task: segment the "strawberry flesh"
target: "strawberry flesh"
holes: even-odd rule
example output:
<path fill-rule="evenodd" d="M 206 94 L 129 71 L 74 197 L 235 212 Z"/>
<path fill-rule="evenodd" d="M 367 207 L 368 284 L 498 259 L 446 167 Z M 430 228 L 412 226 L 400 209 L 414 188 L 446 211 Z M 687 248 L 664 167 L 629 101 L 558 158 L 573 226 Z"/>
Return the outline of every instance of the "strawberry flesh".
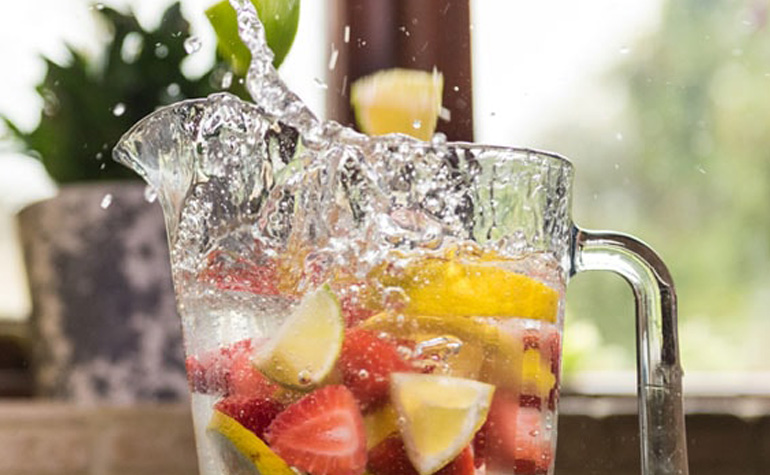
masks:
<path fill-rule="evenodd" d="M 344 384 L 351 390 L 364 409 L 375 407 L 386 401 L 389 397 L 390 377 L 391 372 L 404 372 L 413 370 L 411 365 L 402 358 L 398 351 L 395 343 L 378 337 L 374 332 L 354 327 L 346 332 L 339 361 L 339 365 L 342 375 Z"/>
<path fill-rule="evenodd" d="M 190 356 L 186 359 L 188 382 L 192 391 L 198 393 L 231 395 L 236 394 L 254 397 L 271 395 L 278 388 L 256 369 L 251 362 L 254 345 L 250 339 L 246 339 L 224 348 L 204 354 L 200 357 Z"/>
<path fill-rule="evenodd" d="M 219 411 L 231 417 L 263 440 L 265 431 L 269 425 L 284 408 L 282 404 L 272 399 L 268 399 L 259 397 L 253 398 L 237 395 L 227 397 L 219 401 L 215 404 L 214 409 Z"/>
<path fill-rule="evenodd" d="M 357 403 L 350 390 L 341 385 L 330 385 L 314 391 L 288 407 L 273 420 L 265 434 L 266 440 L 272 449 L 290 465 L 314 475 L 360 475 L 364 471 L 367 457 L 363 419 Z"/>
<path fill-rule="evenodd" d="M 481 429 L 485 432 L 485 439 L 488 467 L 501 469 L 513 467 L 516 475 L 537 475 L 546 474 L 551 463 L 552 451 L 550 439 L 544 434 L 542 415 L 538 409 L 520 407 L 518 397 L 513 393 L 501 391 L 495 393 L 485 426 Z"/>

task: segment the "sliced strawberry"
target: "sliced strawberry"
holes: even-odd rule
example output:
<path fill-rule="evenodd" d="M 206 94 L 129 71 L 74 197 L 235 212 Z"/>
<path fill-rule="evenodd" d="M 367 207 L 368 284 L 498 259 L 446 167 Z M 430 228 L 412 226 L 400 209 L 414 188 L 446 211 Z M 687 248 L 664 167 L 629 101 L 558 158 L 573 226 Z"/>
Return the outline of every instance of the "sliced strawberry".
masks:
<path fill-rule="evenodd" d="M 265 432 L 266 439 L 271 448 L 290 465 L 315 475 L 360 475 L 364 470 L 366 463 L 366 445 L 363 419 L 354 396 L 345 386 L 331 385 L 316 390 L 291 405 L 276 417 Z"/>
<path fill-rule="evenodd" d="M 243 395 L 253 397 L 268 396 L 278 388 L 256 369 L 251 362 L 254 344 L 248 339 L 237 342 L 230 346 L 205 354 L 200 357 L 191 356 L 186 359 L 186 365 L 189 385 L 192 391 L 206 394 Z"/>
<path fill-rule="evenodd" d="M 199 280 L 212 283 L 218 288 L 223 290 L 242 291 L 263 295 L 275 295 L 279 294 L 276 284 L 278 275 L 275 263 L 269 260 L 256 258 L 252 261 L 220 251 L 214 251 L 208 257 L 208 266 L 199 275 Z"/>
<path fill-rule="evenodd" d="M 284 408 L 284 406 L 273 399 L 269 399 L 260 397 L 253 398 L 238 395 L 227 397 L 217 402 L 213 408 L 231 417 L 258 436 L 260 439 L 264 439 L 264 435 L 265 431 L 269 425 Z"/>
<path fill-rule="evenodd" d="M 368 455 L 367 470 L 371 475 L 420 475 L 409 460 L 403 441 L 399 436 L 390 436 L 371 449 Z M 473 475 L 475 471 L 473 450 L 469 445 L 452 461 L 434 474 L 436 475 Z"/>
<path fill-rule="evenodd" d="M 516 475 L 537 475 L 546 474 L 551 463 L 552 457 L 551 441 L 544 430 L 542 415 L 538 409 L 519 407 L 519 398 L 512 392 L 499 391 L 495 393 L 485 426 L 482 430 L 486 430 L 487 460 L 488 465 L 492 468 L 508 468 L 513 467 Z"/>
<path fill-rule="evenodd" d="M 412 370 L 410 364 L 406 362 L 398 352 L 395 343 L 378 337 L 374 332 L 354 327 L 346 332 L 339 360 L 339 367 L 342 373 L 343 382 L 352 392 L 364 408 L 374 407 L 388 399 L 389 395 L 389 377 L 392 372 L 403 372 Z"/>

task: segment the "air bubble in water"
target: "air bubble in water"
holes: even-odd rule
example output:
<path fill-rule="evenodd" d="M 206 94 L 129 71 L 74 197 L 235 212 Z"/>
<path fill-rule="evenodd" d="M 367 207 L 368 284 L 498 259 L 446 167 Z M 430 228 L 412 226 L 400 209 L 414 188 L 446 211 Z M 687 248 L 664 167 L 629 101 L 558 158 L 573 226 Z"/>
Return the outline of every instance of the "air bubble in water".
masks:
<path fill-rule="evenodd" d="M 191 54 L 195 53 L 200 50 L 202 46 L 202 42 L 199 38 L 195 36 L 191 36 L 184 41 L 184 48 L 187 54 Z"/>
<path fill-rule="evenodd" d="M 105 209 L 109 208 L 112 203 L 113 199 L 113 195 L 108 193 L 103 198 L 100 204 L 101 208 Z"/>
<path fill-rule="evenodd" d="M 125 112 L 126 111 L 126 107 L 124 103 L 116 103 L 112 109 L 112 114 L 117 117 L 118 117 L 122 116 Z"/>
<path fill-rule="evenodd" d="M 310 377 L 310 371 L 306 370 L 301 370 L 298 374 L 298 382 L 302 385 L 309 385 L 312 381 Z"/>

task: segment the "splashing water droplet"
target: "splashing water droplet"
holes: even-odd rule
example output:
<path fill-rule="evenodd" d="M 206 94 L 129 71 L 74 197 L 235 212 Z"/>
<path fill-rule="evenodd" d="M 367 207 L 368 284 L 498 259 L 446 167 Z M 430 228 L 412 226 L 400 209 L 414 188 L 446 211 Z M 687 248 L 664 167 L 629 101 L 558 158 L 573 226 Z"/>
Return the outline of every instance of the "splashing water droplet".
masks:
<path fill-rule="evenodd" d="M 157 58 L 162 59 L 166 58 L 168 56 L 169 52 L 169 51 L 168 47 L 164 44 L 160 43 L 156 43 L 155 46 L 154 53 Z"/>
<path fill-rule="evenodd" d="M 144 197 L 147 202 L 152 203 L 157 199 L 157 192 L 154 187 L 150 186 L 152 185 L 147 185 L 144 190 Z"/>
<path fill-rule="evenodd" d="M 113 195 L 108 193 L 103 198 L 100 204 L 101 209 L 105 209 L 109 208 L 112 203 L 113 199 Z"/>
<path fill-rule="evenodd" d="M 93 5 L 93 9 L 100 11 L 104 10 L 105 6 L 103 3 L 95 3 L 97 4 Z"/>
<path fill-rule="evenodd" d="M 445 107 L 441 107 L 440 111 L 439 112 L 439 118 L 444 121 L 446 122 L 450 122 L 451 120 L 451 110 Z"/>
<path fill-rule="evenodd" d="M 192 54 L 197 52 L 201 49 L 202 45 L 202 41 L 197 36 L 191 36 L 184 41 L 184 48 L 187 54 Z"/>
<path fill-rule="evenodd" d="M 116 103 L 118 104 L 115 104 L 112 110 L 112 114 L 117 117 L 118 117 L 122 116 L 125 112 L 126 108 L 125 104 L 121 103 Z"/>
<path fill-rule="evenodd" d="M 316 86 L 324 90 L 328 89 L 328 85 L 325 83 L 320 79 L 316 77 L 313 80 Z"/>
<path fill-rule="evenodd" d="M 422 121 L 420 120 L 414 120 L 412 124 L 412 127 L 415 129 L 420 129 L 422 126 Z"/>
<path fill-rule="evenodd" d="M 180 86 L 176 83 L 172 83 L 167 86 L 166 91 L 166 92 L 170 97 L 175 98 L 181 95 L 181 90 Z"/>
<path fill-rule="evenodd" d="M 329 70 L 332 71 L 336 68 L 339 52 L 333 43 L 331 46 L 331 52 L 328 67 Z"/>
<path fill-rule="evenodd" d="M 346 44 L 349 43 L 350 39 L 350 26 L 348 25 L 346 25 L 344 29 L 344 41 Z"/>
<path fill-rule="evenodd" d="M 221 86 L 223 89 L 227 89 L 231 87 L 233 78 L 233 73 L 229 71 L 222 76 Z"/>

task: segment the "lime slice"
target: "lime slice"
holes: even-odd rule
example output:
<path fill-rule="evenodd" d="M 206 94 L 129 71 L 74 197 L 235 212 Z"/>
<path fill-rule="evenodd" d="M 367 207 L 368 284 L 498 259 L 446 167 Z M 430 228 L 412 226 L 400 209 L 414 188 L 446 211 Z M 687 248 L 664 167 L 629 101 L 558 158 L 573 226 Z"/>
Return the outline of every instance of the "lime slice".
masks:
<path fill-rule="evenodd" d="M 409 298 L 403 313 L 415 315 L 499 317 L 511 317 L 535 319 L 550 322 L 556 321 L 558 311 L 559 295 L 557 291 L 538 281 L 525 275 L 510 271 L 502 267 L 506 262 L 476 261 L 438 257 L 425 257 L 408 261 L 406 266 L 399 270 L 381 268 L 372 277 L 387 287 L 401 287 Z"/>
<path fill-rule="evenodd" d="M 255 474 L 295 475 L 294 471 L 259 438 L 252 432 L 244 427 L 234 419 L 219 411 L 215 410 L 208 427 L 208 433 L 215 440 L 224 463 L 229 469 L 228 473 Z"/>
<path fill-rule="evenodd" d="M 299 0 L 251 0 L 265 29 L 267 43 L 274 54 L 273 65 L 277 68 L 283 61 L 290 49 L 297 31 L 299 16 Z M 232 68 L 237 74 L 242 75 L 247 71 L 250 61 L 250 52 L 238 36 L 237 17 L 228 0 L 222 0 L 206 10 L 206 15 L 214 29 L 218 40 L 218 47 L 220 54 L 230 62 Z"/>
<path fill-rule="evenodd" d="M 476 432 L 485 422 L 494 391 L 494 386 L 473 380 L 453 377 L 412 373 L 392 373 L 391 378 L 391 396 L 400 418 L 402 435 L 409 459 L 421 475 L 433 474 L 456 457 L 472 440 Z"/>
<path fill-rule="evenodd" d="M 440 73 L 403 69 L 392 69 L 378 72 L 355 81 L 351 88 L 351 101 L 359 128 L 365 133 L 371 135 L 380 135 L 392 133 L 401 133 L 423 140 L 430 140 L 434 133 L 441 107 L 443 87 L 443 77 Z"/>
<path fill-rule="evenodd" d="M 309 390 L 319 385 L 327 376 L 331 374 L 341 350 L 344 332 L 344 324 L 339 303 L 327 284 L 305 296 L 274 337 L 256 352 L 253 362 L 267 377 L 280 384 L 294 389 Z"/>

